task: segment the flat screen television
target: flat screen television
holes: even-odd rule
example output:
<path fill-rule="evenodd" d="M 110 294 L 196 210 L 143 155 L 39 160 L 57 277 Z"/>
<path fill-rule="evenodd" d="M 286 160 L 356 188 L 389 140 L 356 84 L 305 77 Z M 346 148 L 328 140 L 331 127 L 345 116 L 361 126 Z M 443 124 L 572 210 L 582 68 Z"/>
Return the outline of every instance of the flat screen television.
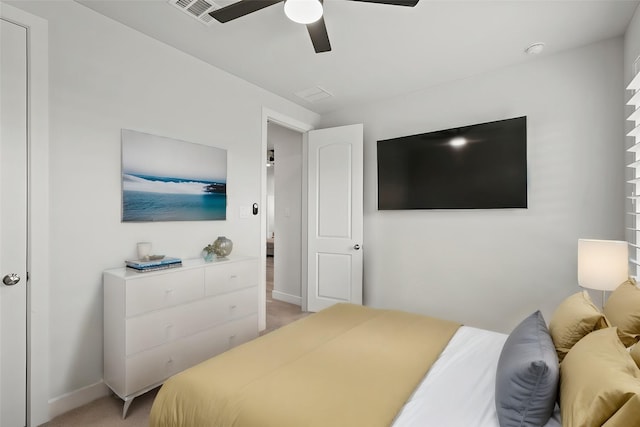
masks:
<path fill-rule="evenodd" d="M 526 116 L 515 118 L 378 141 L 377 146 L 378 188 L 378 210 L 429 209 L 478 209 L 527 208 L 527 135 Z"/>

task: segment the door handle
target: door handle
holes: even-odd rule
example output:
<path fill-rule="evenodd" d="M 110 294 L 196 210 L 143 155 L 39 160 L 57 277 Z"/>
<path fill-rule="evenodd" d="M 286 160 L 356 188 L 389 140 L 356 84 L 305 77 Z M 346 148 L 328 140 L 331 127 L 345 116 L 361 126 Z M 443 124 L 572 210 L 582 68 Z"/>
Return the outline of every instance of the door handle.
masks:
<path fill-rule="evenodd" d="M 17 284 L 20 280 L 21 279 L 19 275 L 14 273 L 4 275 L 3 282 L 6 286 L 12 286 Z"/>
<path fill-rule="evenodd" d="M 360 250 L 360 246 L 359 244 L 355 244 L 353 248 L 353 249 L 357 251 L 358 250 Z"/>

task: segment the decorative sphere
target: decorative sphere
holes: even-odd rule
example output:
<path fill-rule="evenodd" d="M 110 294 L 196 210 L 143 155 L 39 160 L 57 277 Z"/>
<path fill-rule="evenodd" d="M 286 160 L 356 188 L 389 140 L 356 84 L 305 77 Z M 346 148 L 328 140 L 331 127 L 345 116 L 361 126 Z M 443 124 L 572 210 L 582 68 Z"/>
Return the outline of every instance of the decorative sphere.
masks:
<path fill-rule="evenodd" d="M 223 236 L 219 236 L 213 243 L 213 251 L 216 255 L 218 257 L 222 258 L 227 256 L 231 253 L 233 246 L 233 242 L 229 239 Z"/>

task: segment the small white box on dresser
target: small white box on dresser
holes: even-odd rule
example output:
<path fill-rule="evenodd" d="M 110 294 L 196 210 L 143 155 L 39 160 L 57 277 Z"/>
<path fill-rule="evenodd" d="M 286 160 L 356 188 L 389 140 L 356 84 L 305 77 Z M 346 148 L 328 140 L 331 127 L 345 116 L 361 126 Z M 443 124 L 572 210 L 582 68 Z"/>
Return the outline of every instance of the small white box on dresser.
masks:
<path fill-rule="evenodd" d="M 235 257 L 206 264 L 203 260 L 183 260 L 183 267 L 142 273 L 123 268 L 106 270 L 103 274 L 104 296 L 104 380 L 107 386 L 124 401 L 123 419 L 134 398 L 160 385 L 169 377 L 204 360 L 258 336 L 258 284 L 259 264 L 257 258 Z"/>

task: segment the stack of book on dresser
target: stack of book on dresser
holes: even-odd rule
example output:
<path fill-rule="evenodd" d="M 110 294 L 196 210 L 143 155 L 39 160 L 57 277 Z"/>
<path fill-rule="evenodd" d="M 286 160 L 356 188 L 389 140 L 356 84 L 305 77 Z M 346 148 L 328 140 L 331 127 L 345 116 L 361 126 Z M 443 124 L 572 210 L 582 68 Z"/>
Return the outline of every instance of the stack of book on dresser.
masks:
<path fill-rule="evenodd" d="M 180 258 L 170 257 L 157 257 L 150 257 L 150 259 L 136 260 L 129 260 L 125 261 L 127 268 L 140 272 L 145 272 L 161 270 L 179 267 L 182 266 L 182 261 Z"/>

